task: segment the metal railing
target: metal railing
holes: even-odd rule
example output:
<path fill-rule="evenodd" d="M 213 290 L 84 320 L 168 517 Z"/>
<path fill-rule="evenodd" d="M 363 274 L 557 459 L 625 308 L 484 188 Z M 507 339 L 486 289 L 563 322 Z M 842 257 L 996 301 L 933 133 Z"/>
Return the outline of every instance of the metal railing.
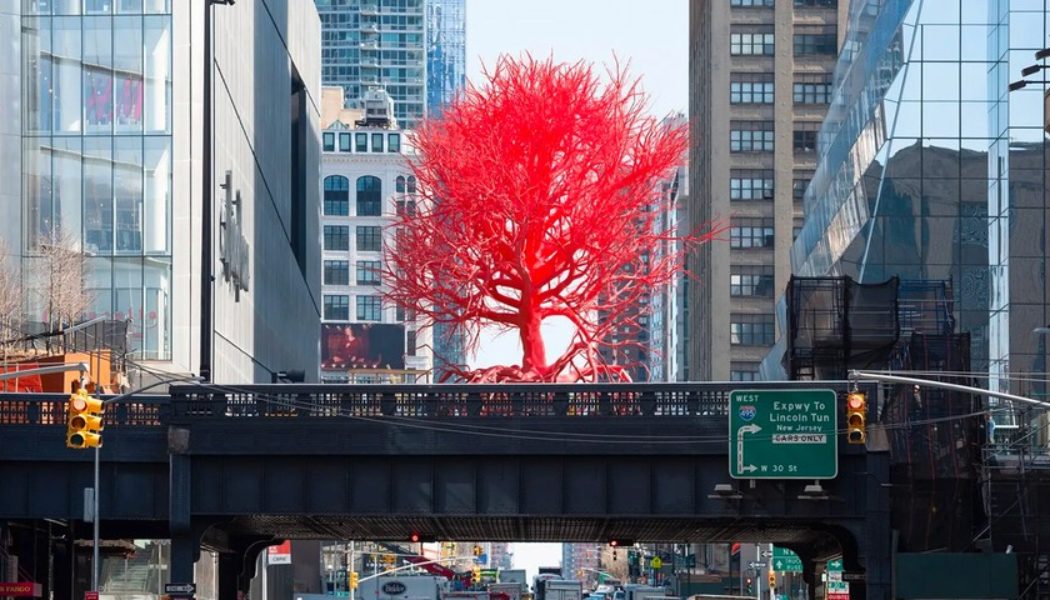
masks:
<path fill-rule="evenodd" d="M 187 384 L 170 386 L 169 395 L 142 394 L 106 406 L 106 427 L 145 427 L 166 425 L 171 417 L 181 420 L 258 417 L 286 418 L 381 417 L 390 416 L 420 418 L 485 417 L 490 418 L 521 417 L 617 417 L 699 417 L 726 418 L 730 392 L 748 389 L 833 389 L 844 398 L 847 382 L 724 382 L 720 383 L 632 384 L 581 384 L 343 385 L 298 384 L 234 385 Z M 0 425 L 65 425 L 68 394 L 0 394 Z"/>

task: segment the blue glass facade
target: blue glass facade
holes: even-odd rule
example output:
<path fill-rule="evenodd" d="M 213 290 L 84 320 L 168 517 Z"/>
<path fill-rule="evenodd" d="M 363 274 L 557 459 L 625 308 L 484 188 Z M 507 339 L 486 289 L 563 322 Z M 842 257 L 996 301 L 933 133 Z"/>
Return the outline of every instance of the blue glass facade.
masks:
<path fill-rule="evenodd" d="M 1032 329 L 1046 325 L 1050 303 L 1046 282 L 1048 212 L 1046 202 L 1047 145 L 1043 131 L 1043 83 L 1009 94 L 1008 82 L 1034 61 L 1034 52 L 1048 45 L 1048 14 L 1045 0 L 869 0 L 852 4 L 848 37 L 836 69 L 833 101 L 819 136 L 820 164 L 804 196 L 806 221 L 792 249 L 792 271 L 799 276 L 849 275 L 862 282 L 879 282 L 897 274 L 901 278 L 951 281 L 958 329 L 971 333 L 973 369 L 990 373 L 992 387 L 1010 388 L 997 377 L 1013 372 L 1045 372 L 1046 347 Z"/>
<path fill-rule="evenodd" d="M 443 106 L 452 100 L 455 94 L 465 86 L 466 75 L 465 24 L 465 0 L 427 0 L 427 110 L 430 115 L 438 114 Z"/>
<path fill-rule="evenodd" d="M 102 317 L 130 321 L 130 346 L 138 358 L 170 359 L 171 314 L 172 24 L 170 0 L 23 0 L 21 13 L 22 253 L 24 273 L 38 273 L 42 248 L 59 240 L 86 254 L 86 287 L 93 303 L 85 318 Z M 30 281 L 29 320 L 45 320 L 46 300 Z"/>

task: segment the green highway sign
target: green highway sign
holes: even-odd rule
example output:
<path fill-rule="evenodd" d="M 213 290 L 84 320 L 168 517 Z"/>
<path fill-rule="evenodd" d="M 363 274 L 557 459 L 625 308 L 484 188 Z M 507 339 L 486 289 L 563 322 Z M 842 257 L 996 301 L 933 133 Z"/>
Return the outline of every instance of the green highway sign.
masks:
<path fill-rule="evenodd" d="M 729 472 L 731 477 L 741 479 L 834 479 L 838 470 L 837 397 L 833 389 L 793 389 L 788 390 L 737 390 L 730 393 L 729 444 Z"/>
<path fill-rule="evenodd" d="M 803 572 L 803 565 L 800 557 L 790 549 L 773 546 L 773 555 L 771 561 L 773 568 L 776 572 L 792 572 L 799 573 Z"/>
<path fill-rule="evenodd" d="M 834 560 L 828 561 L 826 568 L 828 572 L 843 572 L 843 563 L 841 559 L 836 559 Z"/>

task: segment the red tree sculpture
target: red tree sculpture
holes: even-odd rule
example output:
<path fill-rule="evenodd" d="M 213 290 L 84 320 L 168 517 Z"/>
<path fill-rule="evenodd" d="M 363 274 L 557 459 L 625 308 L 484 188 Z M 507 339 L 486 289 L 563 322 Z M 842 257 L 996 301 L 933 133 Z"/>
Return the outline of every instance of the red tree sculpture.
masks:
<path fill-rule="evenodd" d="M 385 275 L 390 283 L 389 299 L 421 316 L 426 323 L 447 323 L 452 334 L 465 334 L 468 348 L 476 349 L 481 326 L 491 325 L 518 333 L 524 354 L 521 366 L 501 366 L 471 371 L 450 366 L 449 372 L 471 381 L 577 381 L 624 380 L 631 365 L 611 364 L 619 348 L 639 344 L 619 334 L 639 328 L 640 307 L 655 287 L 665 284 L 680 270 L 683 252 L 711 237 L 711 233 L 677 237 L 676 231 L 658 226 L 669 207 L 656 201 L 660 185 L 681 162 L 687 145 L 687 128 L 667 126 L 646 115 L 646 98 L 622 68 L 613 70 L 604 84 L 588 65 L 502 57 L 484 86 L 470 87 L 435 120 L 423 122 L 414 141 L 421 158 L 412 168 L 420 184 L 420 201 L 414 210 L 400 211 L 394 243 L 388 247 Z M 577 329 L 565 354 L 550 360 L 540 333 L 543 320 L 559 316 L 568 319 Z"/>

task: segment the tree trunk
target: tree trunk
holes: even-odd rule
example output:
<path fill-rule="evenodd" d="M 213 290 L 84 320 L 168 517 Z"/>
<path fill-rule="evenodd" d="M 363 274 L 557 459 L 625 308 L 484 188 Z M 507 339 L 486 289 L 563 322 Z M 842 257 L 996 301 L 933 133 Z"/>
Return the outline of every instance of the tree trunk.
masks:
<path fill-rule="evenodd" d="M 548 367 L 545 352 L 545 347 L 541 332 L 541 320 L 536 311 L 531 311 L 523 315 L 524 323 L 519 329 L 520 338 L 523 351 L 523 358 L 522 367 L 525 372 L 544 373 Z"/>

